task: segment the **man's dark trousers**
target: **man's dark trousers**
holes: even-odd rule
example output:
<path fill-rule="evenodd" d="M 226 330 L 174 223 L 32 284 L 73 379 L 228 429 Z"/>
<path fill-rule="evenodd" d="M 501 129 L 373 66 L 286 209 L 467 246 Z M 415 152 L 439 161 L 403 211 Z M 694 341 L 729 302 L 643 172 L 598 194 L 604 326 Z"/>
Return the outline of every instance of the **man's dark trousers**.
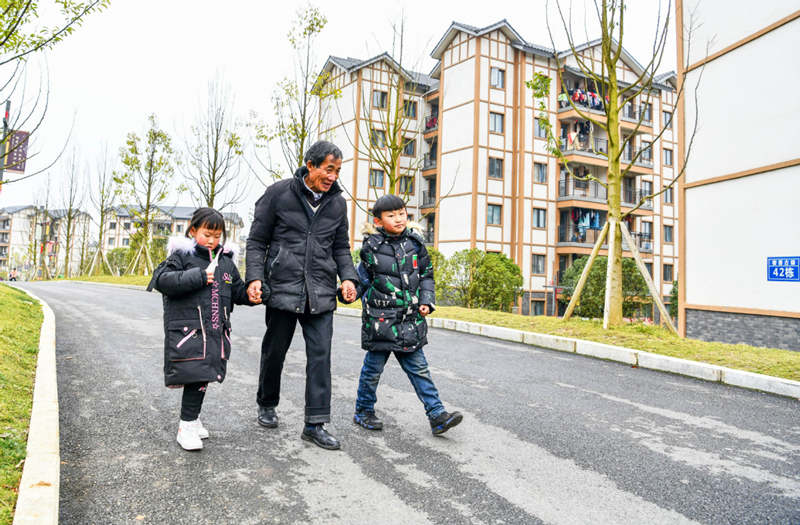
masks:
<path fill-rule="evenodd" d="M 301 325 L 305 342 L 307 362 L 306 369 L 305 414 L 305 422 L 310 424 L 319 423 L 328 423 L 330 419 L 331 386 L 330 357 L 333 326 L 333 311 L 312 315 L 307 312 L 302 314 L 269 308 L 266 308 L 267 330 L 262 342 L 261 359 L 257 400 L 258 406 L 270 408 L 278 406 L 280 395 L 280 383 L 285 356 L 293 337 L 297 322 Z"/>

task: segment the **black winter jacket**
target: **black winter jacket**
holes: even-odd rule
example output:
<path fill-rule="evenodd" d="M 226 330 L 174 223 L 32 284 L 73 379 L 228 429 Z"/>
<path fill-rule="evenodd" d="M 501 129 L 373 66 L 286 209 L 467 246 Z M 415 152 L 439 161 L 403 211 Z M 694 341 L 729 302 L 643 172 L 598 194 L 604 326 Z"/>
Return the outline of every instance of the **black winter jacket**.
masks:
<path fill-rule="evenodd" d="M 231 352 L 231 329 L 230 316 L 235 304 L 250 304 L 245 286 L 232 259 L 232 252 L 225 251 L 219 256 L 214 282 L 208 286 L 205 271 L 211 261 L 212 255 L 207 248 L 196 245 L 192 239 L 171 238 L 169 246 L 169 256 L 155 270 L 147 291 L 157 289 L 163 296 L 165 342 L 164 347 L 164 373 L 166 386 L 183 385 L 189 383 L 225 380 L 227 362 Z M 213 255 L 222 250 L 220 245 Z"/>
<path fill-rule="evenodd" d="M 262 301 L 272 308 L 299 313 L 304 313 L 307 301 L 311 315 L 336 310 L 337 278 L 358 282 L 350 253 L 346 202 L 342 196 L 338 183 L 334 183 L 330 190 L 324 194 L 315 214 L 303 194 L 304 178 L 309 171 L 302 166 L 291 179 L 279 181 L 269 187 L 256 203 L 254 217 L 247 243 L 245 282 L 262 279 Z"/>
<path fill-rule="evenodd" d="M 413 352 L 427 344 L 427 323 L 419 311 L 419 305 L 427 305 L 434 311 L 435 291 L 433 267 L 422 236 L 415 230 L 408 228 L 398 236 L 390 236 L 380 227 L 365 237 L 360 253 L 359 278 L 358 292 L 362 299 L 362 348 L 369 351 L 390 351 Z"/>

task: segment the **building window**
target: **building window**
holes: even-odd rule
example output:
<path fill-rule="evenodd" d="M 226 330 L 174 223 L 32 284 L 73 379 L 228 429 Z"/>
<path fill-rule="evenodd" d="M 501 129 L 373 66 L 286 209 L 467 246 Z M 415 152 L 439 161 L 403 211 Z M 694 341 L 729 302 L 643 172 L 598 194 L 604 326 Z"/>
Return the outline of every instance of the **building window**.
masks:
<path fill-rule="evenodd" d="M 647 262 L 643 263 L 645 264 L 647 270 L 651 277 L 652 277 L 653 273 L 653 266 L 652 262 Z"/>
<path fill-rule="evenodd" d="M 116 230 L 116 222 L 110 222 L 109 225 L 109 230 Z"/>
<path fill-rule="evenodd" d="M 377 130 L 373 129 L 371 132 L 371 142 L 372 146 L 382 148 L 386 146 L 386 136 L 384 130 Z"/>
<path fill-rule="evenodd" d="M 500 113 L 489 112 L 490 120 L 489 126 L 490 132 L 499 133 L 504 133 L 504 115 Z"/>
<path fill-rule="evenodd" d="M 673 243 L 673 226 L 671 225 L 664 225 L 664 242 L 667 243 Z"/>
<path fill-rule="evenodd" d="M 642 196 L 645 197 L 651 195 L 653 191 L 652 190 L 653 186 L 651 181 L 643 181 L 641 182 L 641 186 Z"/>
<path fill-rule="evenodd" d="M 652 239 L 652 222 L 646 221 L 642 221 L 641 224 L 641 236 L 646 239 Z"/>
<path fill-rule="evenodd" d="M 545 124 L 543 119 L 537 118 L 535 124 L 535 136 L 539 138 L 547 138 L 547 132 Z"/>
<path fill-rule="evenodd" d="M 404 143 L 402 153 L 407 156 L 415 156 L 416 152 L 416 139 L 404 139 Z"/>
<path fill-rule="evenodd" d="M 129 231 L 131 226 L 131 224 L 130 222 L 126 222 L 123 224 L 124 230 Z"/>
<path fill-rule="evenodd" d="M 417 118 L 417 102 L 408 100 L 404 100 L 404 113 L 405 117 L 410 118 Z"/>
<path fill-rule="evenodd" d="M 533 211 L 533 228 L 546 228 L 546 209 L 534 208 Z"/>
<path fill-rule="evenodd" d="M 109 237 L 107 242 L 108 246 L 113 246 L 114 244 L 114 240 L 116 240 L 112 237 Z"/>
<path fill-rule="evenodd" d="M 663 282 L 666 283 L 672 283 L 673 281 L 673 265 L 671 264 L 664 264 L 663 267 Z"/>
<path fill-rule="evenodd" d="M 652 143 L 649 141 L 641 141 L 641 148 L 642 152 L 640 158 L 644 161 L 652 161 Z"/>
<path fill-rule="evenodd" d="M 176 227 L 176 233 L 182 233 L 184 225 L 182 224 L 177 224 Z"/>
<path fill-rule="evenodd" d="M 489 172 L 488 176 L 491 178 L 502 179 L 503 177 L 503 159 L 499 158 L 495 158 L 489 157 Z"/>
<path fill-rule="evenodd" d="M 665 128 L 670 128 L 672 127 L 672 123 L 673 113 L 668 111 L 663 111 L 662 114 L 663 120 L 663 124 Z"/>
<path fill-rule="evenodd" d="M 544 315 L 545 302 L 543 301 L 536 300 L 531 302 L 531 314 L 535 316 L 540 316 Z"/>
<path fill-rule="evenodd" d="M 387 104 L 387 92 L 383 91 L 376 91 L 378 90 L 374 91 L 373 90 L 372 103 L 374 107 L 382 109 L 386 108 Z"/>
<path fill-rule="evenodd" d="M 542 163 L 534 163 L 534 173 L 535 179 L 534 179 L 536 183 L 547 183 L 547 165 Z"/>
<path fill-rule="evenodd" d="M 122 239 L 122 245 L 125 246 L 129 246 L 129 238 L 126 238 Z"/>
<path fill-rule="evenodd" d="M 650 103 L 643 103 L 642 105 L 643 121 L 647 122 L 651 122 L 652 120 L 652 104 Z"/>
<path fill-rule="evenodd" d="M 487 225 L 501 225 L 502 206 L 500 205 L 489 204 L 487 210 Z"/>
<path fill-rule="evenodd" d="M 498 68 L 492 67 L 490 70 L 490 83 L 491 87 L 500 89 L 504 89 L 504 81 L 505 71 Z"/>
<path fill-rule="evenodd" d="M 664 149 L 664 165 L 667 166 L 672 166 L 673 164 L 673 150 L 669 149 Z"/>
<path fill-rule="evenodd" d="M 404 195 L 414 194 L 414 176 L 403 176 L 399 178 L 399 186 L 398 188 L 400 193 Z"/>
<path fill-rule="evenodd" d="M 545 255 L 537 254 L 532 254 L 532 264 L 531 273 L 537 275 L 545 275 Z"/>
<path fill-rule="evenodd" d="M 664 203 L 667 204 L 672 204 L 673 202 L 673 187 L 665 187 L 664 194 L 663 192 L 664 199 Z"/>
<path fill-rule="evenodd" d="M 369 173 L 369 186 L 375 188 L 384 188 L 384 171 L 379 169 L 371 169 Z"/>

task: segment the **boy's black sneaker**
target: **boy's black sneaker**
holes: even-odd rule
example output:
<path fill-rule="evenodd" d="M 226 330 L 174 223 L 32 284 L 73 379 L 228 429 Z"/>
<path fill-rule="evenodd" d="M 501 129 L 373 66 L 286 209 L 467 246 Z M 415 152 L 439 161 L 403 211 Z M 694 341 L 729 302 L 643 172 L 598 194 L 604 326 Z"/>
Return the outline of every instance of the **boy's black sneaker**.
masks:
<path fill-rule="evenodd" d="M 371 430 L 381 430 L 383 427 L 383 422 L 376 416 L 374 412 L 355 412 L 353 419 L 354 423 L 359 425 L 366 429 Z"/>
<path fill-rule="evenodd" d="M 456 411 L 451 414 L 445 411 L 437 417 L 430 420 L 431 429 L 434 435 L 438 435 L 457 425 L 462 421 L 463 417 L 461 413 Z"/>

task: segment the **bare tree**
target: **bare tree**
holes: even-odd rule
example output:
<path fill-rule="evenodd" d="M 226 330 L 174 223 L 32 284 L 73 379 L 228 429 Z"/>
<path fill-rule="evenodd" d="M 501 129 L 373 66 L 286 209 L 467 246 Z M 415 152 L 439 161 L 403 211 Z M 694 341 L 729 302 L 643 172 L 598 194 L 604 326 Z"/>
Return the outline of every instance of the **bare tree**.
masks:
<path fill-rule="evenodd" d="M 33 54 L 51 48 L 75 30 L 89 14 L 100 11 L 108 6 L 110 0 L 95 0 L 87 2 L 64 0 L 57 1 L 58 13 L 53 10 L 48 10 L 48 21 L 54 25 L 43 26 L 39 20 L 40 2 L 33 0 L 8 0 L 0 4 L 0 66 L 7 66 L 8 76 L 0 82 L 0 100 L 5 100 L 5 125 L 0 140 L 0 185 L 20 181 L 45 172 L 55 164 L 64 152 L 67 141 L 59 154 L 43 168 L 19 177 L 3 180 L 2 171 L 6 169 L 21 172 L 26 163 L 37 155 L 29 146 L 31 139 L 41 127 L 47 110 L 49 98 L 49 82 L 41 77 L 35 95 L 31 98 L 28 93 L 26 69 L 29 57 Z M 17 133 L 26 128 L 29 135 Z"/>
<path fill-rule="evenodd" d="M 103 153 L 97 164 L 97 170 L 89 185 L 94 188 L 89 192 L 91 202 L 98 212 L 98 227 L 97 248 L 87 271 L 88 275 L 92 275 L 96 266 L 100 268 L 104 265 L 112 275 L 114 271 L 106 258 L 104 240 L 106 224 L 109 213 L 115 202 L 117 191 L 113 176 L 113 171 L 110 166 L 107 148 L 104 148 Z"/>
<path fill-rule="evenodd" d="M 598 147 L 594 142 L 590 146 L 591 152 L 607 159 L 608 164 L 606 182 L 588 173 L 580 174 L 571 169 L 548 120 L 543 100 L 550 95 L 549 77 L 537 73 L 528 83 L 539 103 L 541 125 L 546 129 L 550 152 L 559 159 L 571 177 L 578 180 L 592 181 L 606 189 L 608 210 L 607 224 L 598 237 L 591 255 L 577 284 L 564 317 L 568 319 L 574 310 L 595 258 L 607 235 L 609 243 L 604 316 L 604 328 L 620 325 L 622 321 L 622 255 L 623 239 L 633 254 L 665 322 L 674 332 L 674 327 L 651 278 L 639 256 L 635 241 L 622 220 L 651 199 L 672 188 L 682 174 L 683 169 L 660 191 L 640 196 L 635 208 L 623 213 L 621 209 L 622 181 L 642 157 L 652 155 L 652 144 L 659 140 L 668 128 L 664 127 L 655 133 L 649 146 L 634 150 L 634 139 L 640 131 L 649 112 L 640 109 L 634 127 L 623 136 L 620 126 L 620 114 L 637 102 L 646 108 L 651 107 L 651 96 L 657 89 L 656 74 L 669 47 L 667 39 L 671 6 L 669 1 L 663 20 L 660 8 L 650 58 L 637 74 L 633 82 L 622 82 L 618 77 L 618 67 L 623 59 L 623 43 L 626 2 L 622 0 L 602 0 L 593 2 L 600 27 L 600 73 L 592 65 L 574 40 L 571 19 L 567 18 L 556 0 L 558 14 L 569 44 L 569 56 L 577 64 L 581 74 L 598 89 L 605 117 L 600 118 L 579 106 L 568 96 L 568 102 L 581 118 L 591 122 L 594 128 L 605 131 L 608 138 L 605 147 Z M 673 101 L 676 105 L 684 94 L 684 85 L 680 83 Z M 562 72 L 565 60 L 556 51 L 553 58 Z M 565 94 L 568 89 L 562 73 L 560 90 Z M 684 154 L 690 155 L 693 133 Z M 553 49 L 557 49 L 551 31 L 550 37 Z"/>
<path fill-rule="evenodd" d="M 183 165 L 184 174 L 193 200 L 197 206 L 207 206 L 222 210 L 226 207 L 240 202 L 245 198 L 248 188 L 240 176 L 240 171 L 243 152 L 243 140 L 238 130 L 238 124 L 235 119 L 233 100 L 229 90 L 219 77 L 208 84 L 208 95 L 206 106 L 191 127 L 191 137 L 184 142 L 189 163 Z"/>
<path fill-rule="evenodd" d="M 77 156 L 74 152 L 68 162 L 60 193 L 61 215 L 58 219 L 58 232 L 64 234 L 59 236 L 60 247 L 65 250 L 64 261 L 64 274 L 67 279 L 71 276 L 76 229 L 81 216 L 86 214 L 81 210 L 85 200 L 85 190 L 83 184 L 83 176 L 79 172 L 80 168 Z"/>
<path fill-rule="evenodd" d="M 135 273 L 140 266 L 147 276 L 154 268 L 150 253 L 153 225 L 160 205 L 164 203 L 174 186 L 173 177 L 176 163 L 170 137 L 166 132 L 159 128 L 155 115 L 150 115 L 148 119 L 149 125 L 144 140 L 134 132 L 128 134 L 125 146 L 120 149 L 122 168 L 115 172 L 114 181 L 118 186 L 118 193 L 126 199 L 125 206 L 137 225 L 137 231 L 133 240 L 140 245 L 129 271 Z M 144 263 L 139 265 L 140 260 Z"/>
<path fill-rule="evenodd" d="M 272 98 L 274 113 L 277 121 L 273 126 L 261 123 L 254 124 L 258 149 L 264 149 L 276 139 L 279 143 L 287 171 L 291 174 L 302 165 L 304 153 L 315 136 L 319 134 L 321 124 L 324 119 L 325 101 L 340 97 L 342 93 L 327 81 L 327 75 L 318 75 L 319 68 L 314 53 L 315 40 L 327 23 L 327 19 L 317 7 L 310 6 L 299 12 L 287 36 L 296 56 L 294 78 L 285 78 L 278 83 Z M 268 171 L 273 178 L 281 178 L 283 171 L 273 167 L 271 161 L 265 162 L 257 156 L 262 168 Z"/>

